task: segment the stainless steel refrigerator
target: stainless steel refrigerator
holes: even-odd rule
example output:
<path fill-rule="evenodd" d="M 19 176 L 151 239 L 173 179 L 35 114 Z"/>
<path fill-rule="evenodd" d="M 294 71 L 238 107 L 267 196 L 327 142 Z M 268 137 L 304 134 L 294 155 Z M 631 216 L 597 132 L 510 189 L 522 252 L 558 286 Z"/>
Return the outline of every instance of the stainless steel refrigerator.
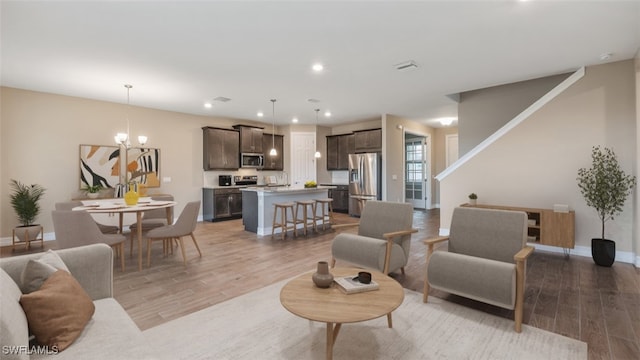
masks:
<path fill-rule="evenodd" d="M 349 215 L 354 216 L 360 216 L 363 206 L 367 200 L 380 200 L 382 191 L 381 166 L 381 155 L 378 153 L 364 153 L 362 154 L 353 154 L 349 155 Z"/>

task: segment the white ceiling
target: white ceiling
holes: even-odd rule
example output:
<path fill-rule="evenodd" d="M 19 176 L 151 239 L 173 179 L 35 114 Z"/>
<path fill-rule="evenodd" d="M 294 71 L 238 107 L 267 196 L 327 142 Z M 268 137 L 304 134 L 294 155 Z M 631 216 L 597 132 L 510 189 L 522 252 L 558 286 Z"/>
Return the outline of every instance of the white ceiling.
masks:
<path fill-rule="evenodd" d="M 384 112 L 433 125 L 435 118 L 457 115 L 456 104 L 445 95 L 570 71 L 582 66 L 602 63 L 601 54 L 612 53 L 607 62 L 632 58 L 640 47 L 640 1 L 368 1 L 286 1 L 117 2 L 113 1 L 57 2 L 1 1 L 1 84 L 5 86 L 122 103 L 126 103 L 125 83 L 132 84 L 131 105 L 202 115 L 257 120 L 257 111 L 265 111 L 264 122 L 271 122 L 271 99 L 276 98 L 276 124 L 286 124 L 295 116 L 304 124 L 315 124 L 314 108 L 332 111 L 333 117 L 320 119 L 321 124 L 333 125 L 380 117 Z M 419 68 L 399 73 L 393 65 L 414 60 Z M 205 109 L 202 104 L 220 96 L 233 99 L 225 103 L 213 101 L 213 109 Z M 316 62 L 324 63 L 325 71 L 314 74 L 310 66 Z M 321 100 L 316 104 L 307 102 L 311 98 Z"/>

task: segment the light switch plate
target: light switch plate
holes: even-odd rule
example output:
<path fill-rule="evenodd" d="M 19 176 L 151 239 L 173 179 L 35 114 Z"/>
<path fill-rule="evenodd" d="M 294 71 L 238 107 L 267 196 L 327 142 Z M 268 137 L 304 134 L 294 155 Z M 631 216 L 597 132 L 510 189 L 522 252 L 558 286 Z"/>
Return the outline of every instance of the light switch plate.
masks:
<path fill-rule="evenodd" d="M 166 183 L 170 183 L 172 181 L 171 177 L 163 177 L 163 182 Z"/>

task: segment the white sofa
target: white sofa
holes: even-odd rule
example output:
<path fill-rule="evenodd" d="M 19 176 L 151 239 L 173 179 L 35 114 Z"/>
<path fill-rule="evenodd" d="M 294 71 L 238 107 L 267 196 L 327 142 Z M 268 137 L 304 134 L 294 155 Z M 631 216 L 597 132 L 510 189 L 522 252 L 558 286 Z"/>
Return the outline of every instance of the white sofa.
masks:
<path fill-rule="evenodd" d="M 31 254 L 0 259 L 0 286 L 1 290 L 0 295 L 0 359 L 39 359 L 50 358 L 59 360 L 66 359 L 155 359 L 159 358 L 147 344 L 140 330 L 118 302 L 113 297 L 113 250 L 106 244 L 95 244 L 86 246 L 56 251 L 74 277 L 94 302 L 95 313 L 79 337 L 65 350 L 56 354 L 45 353 L 37 348 L 29 348 L 28 326 L 25 314 L 19 302 L 22 290 L 14 290 L 21 287 L 21 274 L 28 260 L 38 258 L 43 254 Z"/>

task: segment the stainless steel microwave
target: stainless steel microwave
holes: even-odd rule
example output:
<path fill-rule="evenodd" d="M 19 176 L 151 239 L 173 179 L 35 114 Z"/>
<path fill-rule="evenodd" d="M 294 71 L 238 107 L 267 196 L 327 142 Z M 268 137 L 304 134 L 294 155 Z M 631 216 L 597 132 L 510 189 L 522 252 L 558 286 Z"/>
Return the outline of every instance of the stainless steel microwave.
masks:
<path fill-rule="evenodd" d="M 244 168 L 263 168 L 264 164 L 264 158 L 263 154 L 255 153 L 242 153 L 241 156 L 241 167 Z"/>

